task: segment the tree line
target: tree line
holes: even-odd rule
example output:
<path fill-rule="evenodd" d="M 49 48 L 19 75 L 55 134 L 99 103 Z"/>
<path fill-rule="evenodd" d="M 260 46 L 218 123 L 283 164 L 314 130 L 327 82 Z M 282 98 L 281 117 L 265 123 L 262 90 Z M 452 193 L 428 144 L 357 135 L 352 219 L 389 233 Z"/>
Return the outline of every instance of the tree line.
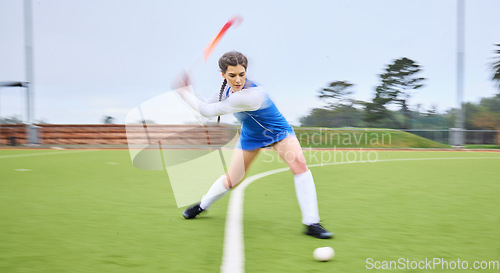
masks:
<path fill-rule="evenodd" d="M 443 113 L 438 113 L 436 106 L 425 111 L 421 110 L 421 105 L 416 105 L 415 109 L 410 109 L 409 101 L 413 93 L 424 86 L 426 78 L 420 76 L 422 69 L 420 65 L 408 58 L 404 57 L 395 60 L 390 64 L 386 66 L 383 73 L 379 74 L 380 83 L 375 89 L 374 98 L 370 101 L 363 101 L 354 99 L 354 84 L 348 81 L 333 81 L 318 91 L 318 97 L 325 103 L 323 107 L 312 109 L 309 115 L 302 117 L 300 121 L 302 126 L 311 127 L 364 127 L 402 129 L 445 129 L 455 127 L 455 119 L 459 109 L 450 109 Z M 481 99 L 479 103 L 468 102 L 463 104 L 465 115 L 465 129 L 500 129 L 500 92 L 495 96 Z M 493 74 L 491 78 L 500 91 L 500 44 L 496 44 L 495 57 L 491 66 Z"/>

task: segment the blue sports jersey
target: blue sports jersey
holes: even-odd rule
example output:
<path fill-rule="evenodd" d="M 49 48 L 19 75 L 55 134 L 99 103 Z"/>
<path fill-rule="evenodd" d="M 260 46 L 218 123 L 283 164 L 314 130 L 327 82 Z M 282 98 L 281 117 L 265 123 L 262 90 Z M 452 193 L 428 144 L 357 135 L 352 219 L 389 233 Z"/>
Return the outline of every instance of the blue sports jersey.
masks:
<path fill-rule="evenodd" d="M 280 141 L 291 135 L 295 135 L 293 128 L 289 124 L 280 112 L 274 103 L 266 93 L 265 98 L 261 107 L 254 111 L 245 111 L 234 113 L 234 115 L 242 125 L 240 138 L 237 147 L 244 150 L 253 150 L 267 146 Z M 249 88 L 256 87 L 258 86 L 254 83 L 247 81 L 244 88 Z M 231 96 L 230 88 L 228 88 L 226 92 L 226 97 Z"/>

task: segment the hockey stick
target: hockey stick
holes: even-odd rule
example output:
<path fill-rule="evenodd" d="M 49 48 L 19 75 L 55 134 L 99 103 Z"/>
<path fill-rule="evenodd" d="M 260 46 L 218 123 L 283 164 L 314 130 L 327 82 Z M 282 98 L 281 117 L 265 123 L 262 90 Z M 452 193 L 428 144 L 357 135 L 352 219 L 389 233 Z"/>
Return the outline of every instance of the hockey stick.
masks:
<path fill-rule="evenodd" d="M 214 50 L 228 30 L 230 28 L 233 26 L 238 26 L 243 22 L 243 17 L 239 16 L 240 15 L 235 15 L 227 21 L 218 33 L 214 37 L 208 45 L 204 48 L 202 56 L 198 57 L 188 70 L 189 71 L 189 75 L 193 75 L 196 69 L 200 67 L 207 61 Z"/>
<path fill-rule="evenodd" d="M 234 16 L 225 24 L 219 32 L 207 46 L 204 51 L 204 56 L 203 60 L 206 62 L 215 48 L 229 28 L 234 25 L 236 26 L 242 23 L 243 18 L 240 16 Z M 221 147 L 218 147 L 217 149 L 222 162 L 225 173 L 229 173 L 228 172 L 227 166 L 223 155 Z M 205 126 L 204 124 L 207 140 L 209 146 L 210 144 L 210 140 L 206 124 Z M 229 188 L 233 187 L 231 182 L 229 176 L 227 176 L 227 180 Z M 221 124 L 220 123 L 220 116 L 218 116 L 217 121 L 217 125 Z"/>
<path fill-rule="evenodd" d="M 218 33 L 204 49 L 203 56 L 200 56 L 191 66 L 189 70 L 190 72 L 189 74 L 185 74 L 184 76 L 188 75 L 192 75 L 196 67 L 200 66 L 206 62 L 215 48 L 219 43 L 222 38 L 230 27 L 240 25 L 243 20 L 242 16 L 235 15 L 227 21 Z M 141 117 L 141 121 L 146 132 L 148 143 L 152 142 L 151 141 L 143 113 L 141 108 L 139 106 L 139 113 Z M 207 140 L 210 146 L 209 136 L 207 131 Z M 183 81 L 187 82 L 190 80 L 186 77 Z M 217 123 L 219 125 L 220 118 L 219 116 Z M 205 126 L 207 125 L 202 125 Z"/>

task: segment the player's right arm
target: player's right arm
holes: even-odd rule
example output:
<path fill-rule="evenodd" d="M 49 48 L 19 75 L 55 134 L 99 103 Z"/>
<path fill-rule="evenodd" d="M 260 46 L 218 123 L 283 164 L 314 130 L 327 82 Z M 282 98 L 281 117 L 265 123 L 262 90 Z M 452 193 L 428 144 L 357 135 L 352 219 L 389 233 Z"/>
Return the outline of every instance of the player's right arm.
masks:
<path fill-rule="evenodd" d="M 212 117 L 244 111 L 254 111 L 260 108 L 264 101 L 264 95 L 255 88 L 245 89 L 232 94 L 226 100 L 218 101 L 212 103 L 203 101 L 196 96 L 193 91 L 191 86 L 187 86 L 182 88 L 177 89 L 177 92 L 189 106 L 202 115 L 206 117 Z"/>

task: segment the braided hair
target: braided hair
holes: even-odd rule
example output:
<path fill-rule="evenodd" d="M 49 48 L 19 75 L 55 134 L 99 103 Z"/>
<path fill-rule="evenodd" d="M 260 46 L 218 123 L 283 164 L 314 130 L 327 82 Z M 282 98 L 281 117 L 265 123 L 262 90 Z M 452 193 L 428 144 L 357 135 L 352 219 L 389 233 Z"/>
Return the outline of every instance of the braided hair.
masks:
<path fill-rule="evenodd" d="M 233 66 L 242 65 L 245 69 L 246 70 L 247 69 L 248 61 L 246 57 L 241 53 L 236 51 L 231 51 L 226 53 L 218 60 L 219 67 L 222 73 L 226 73 L 228 66 Z M 219 101 L 221 101 L 223 96 L 224 90 L 227 84 L 227 80 L 225 78 L 221 86 L 219 97 Z M 217 124 L 218 123 L 220 122 L 220 116 L 218 116 Z"/>
<path fill-rule="evenodd" d="M 227 80 L 225 78 L 223 82 L 224 83 L 222 83 L 219 95 L 219 103 L 222 99 L 223 93 L 225 88 L 227 84 Z M 221 123 L 220 122 L 220 116 L 218 116 L 217 119 L 217 124 Z"/>
<path fill-rule="evenodd" d="M 223 100 L 222 99 L 223 93 L 225 88 L 227 84 L 227 80 L 225 78 L 221 86 L 219 97 L 219 101 Z"/>

